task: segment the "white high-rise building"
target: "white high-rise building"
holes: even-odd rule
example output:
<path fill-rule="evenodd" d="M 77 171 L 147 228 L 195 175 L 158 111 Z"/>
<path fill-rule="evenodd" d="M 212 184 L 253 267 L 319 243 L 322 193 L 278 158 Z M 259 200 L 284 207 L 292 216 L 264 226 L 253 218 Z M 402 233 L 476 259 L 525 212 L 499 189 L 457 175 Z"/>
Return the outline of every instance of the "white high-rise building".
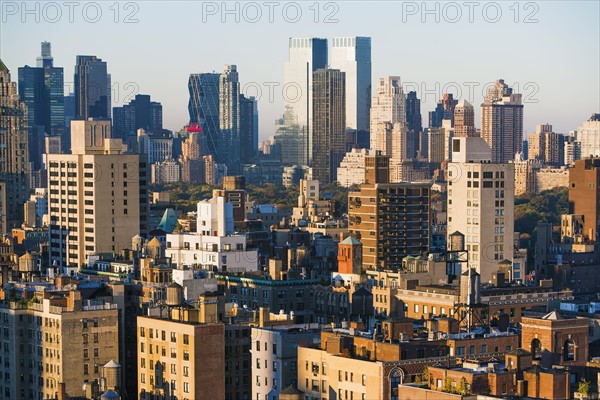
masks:
<path fill-rule="evenodd" d="M 405 128 L 406 125 L 405 98 L 401 84 L 400 76 L 389 76 L 380 79 L 376 89 L 376 94 L 372 100 L 370 118 L 371 149 L 379 149 L 379 145 L 377 142 L 377 136 L 372 133 L 377 131 L 378 124 L 385 122 L 394 123 L 399 122 Z"/>
<path fill-rule="evenodd" d="M 482 282 L 489 281 L 492 273 L 498 269 L 498 263 L 505 260 L 513 261 L 514 235 L 514 164 L 492 163 L 492 150 L 481 137 L 454 137 L 452 141 L 452 160 L 448 167 L 448 197 L 447 210 L 448 220 L 447 231 L 449 236 L 458 231 L 465 236 L 465 245 L 468 252 L 468 263 L 471 268 L 475 268 L 481 276 Z"/>
<path fill-rule="evenodd" d="M 346 82 L 346 125 L 348 129 L 358 131 L 359 139 L 368 137 L 367 133 L 370 125 L 371 75 L 371 37 L 337 37 L 332 39 L 332 45 L 330 67 L 345 72 Z"/>
<path fill-rule="evenodd" d="M 578 128 L 576 133 L 577 141 L 580 142 L 580 150 L 581 158 L 587 158 L 591 156 L 600 157 L 600 114 L 594 114 Z"/>
<path fill-rule="evenodd" d="M 303 157 L 304 163 L 308 165 L 312 158 L 312 102 L 313 72 L 319 69 L 327 67 L 328 54 L 327 39 L 313 38 L 289 38 L 289 58 L 285 66 L 284 79 L 284 100 L 286 111 L 291 110 L 293 117 L 293 122 L 303 128 L 297 133 L 302 136 L 301 140 L 304 148 Z"/>
<path fill-rule="evenodd" d="M 394 76 L 390 76 L 380 79 L 376 90 L 376 94 L 372 100 L 370 120 L 371 143 L 371 149 L 381 151 L 382 155 L 390 156 L 390 182 L 395 182 L 400 180 L 401 164 L 407 157 L 406 123 L 405 98 L 401 84 L 400 77 Z"/>
<path fill-rule="evenodd" d="M 245 234 L 238 234 L 234 233 L 233 204 L 226 202 L 224 197 L 219 196 L 197 203 L 197 233 L 167 234 L 166 257 L 170 257 L 174 265 L 179 269 L 189 268 L 223 272 L 242 272 L 258 270 L 258 258 L 257 249 L 247 249 L 247 239 Z"/>

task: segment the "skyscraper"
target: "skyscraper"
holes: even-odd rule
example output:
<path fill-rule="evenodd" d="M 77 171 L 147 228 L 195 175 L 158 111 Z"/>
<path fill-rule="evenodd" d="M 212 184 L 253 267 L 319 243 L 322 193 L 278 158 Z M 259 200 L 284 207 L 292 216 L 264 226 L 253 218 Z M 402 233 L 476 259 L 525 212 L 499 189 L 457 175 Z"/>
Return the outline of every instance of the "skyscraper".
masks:
<path fill-rule="evenodd" d="M 242 94 L 240 94 L 240 163 L 245 164 L 250 163 L 256 155 L 258 148 L 258 111 L 256 97 L 246 97 Z"/>
<path fill-rule="evenodd" d="M 478 137 L 452 138 L 452 161 L 448 166 L 447 232 L 449 237 L 457 231 L 464 235 L 469 266 L 476 269 L 481 276 L 482 282 L 490 281 L 492 273 L 498 269 L 498 263 L 506 259 L 512 261 L 514 243 L 514 164 L 492 162 L 491 150 L 484 140 Z"/>
<path fill-rule="evenodd" d="M 454 112 L 455 108 L 458 103 L 458 100 L 453 98 L 453 94 L 449 93 L 445 93 L 444 92 L 443 97 L 440 101 L 444 110 L 444 119 L 448 119 L 452 120 L 453 125 L 454 123 Z"/>
<path fill-rule="evenodd" d="M 76 62 L 74 78 L 76 107 L 75 113 L 76 117 L 85 118 L 111 118 L 111 81 L 110 76 L 107 71 L 107 63 L 94 56 L 80 55 L 76 57 Z"/>
<path fill-rule="evenodd" d="M 17 83 L 11 81 L 10 72 L 0 58 L 0 161 L 0 209 L 0 234 L 11 233 L 12 228 L 20 227 L 23 222 L 23 205 L 29 196 L 28 155 L 27 106 L 20 98 L 17 92 Z"/>
<path fill-rule="evenodd" d="M 130 132 L 135 132 L 139 129 L 143 129 L 149 132 L 160 132 L 163 128 L 162 104 L 158 102 L 152 101 L 150 95 L 138 94 L 129 103 L 122 106 L 113 108 L 113 137 L 125 139 Z"/>
<path fill-rule="evenodd" d="M 422 130 L 422 122 L 420 109 L 421 101 L 417 98 L 417 94 L 414 90 L 407 94 L 405 109 L 406 108 L 407 138 L 408 157 L 413 158 L 417 156 L 417 152 L 420 148 L 420 133 Z"/>
<path fill-rule="evenodd" d="M 370 120 L 370 132 L 376 132 L 377 128 L 380 123 L 388 122 L 393 124 L 399 122 L 404 129 L 406 125 L 405 96 L 401 84 L 400 77 L 396 76 L 389 76 L 384 78 L 380 78 L 379 83 L 376 89 L 376 94 L 372 100 Z M 378 144 L 376 139 L 372 137 L 371 144 L 372 149 L 379 149 Z"/>
<path fill-rule="evenodd" d="M 513 94 L 512 89 L 501 79 L 496 81 L 495 85 L 489 88 L 483 104 L 481 106 L 482 111 L 481 120 L 481 136 L 488 144 L 491 148 L 492 152 L 492 160 L 495 162 L 507 162 L 514 159 L 516 153 L 522 151 L 523 131 L 523 107 L 521 94 Z"/>
<path fill-rule="evenodd" d="M 44 151 L 44 138 L 45 134 L 53 136 L 62 136 L 64 131 L 64 88 L 63 67 L 53 67 L 53 59 L 51 55 L 51 47 L 49 42 L 41 42 L 41 57 L 37 57 L 37 67 L 26 66 L 18 68 L 19 96 L 27 106 L 28 112 L 28 121 L 29 159 L 33 164 L 35 170 L 42 168 L 42 155 Z"/>
<path fill-rule="evenodd" d="M 386 155 L 390 157 L 390 181 L 394 182 L 398 180 L 400 170 L 399 167 L 403 160 L 409 157 L 407 150 L 407 136 L 406 123 L 405 98 L 399 77 L 395 76 L 389 76 L 380 79 L 376 90 L 376 94 L 372 101 L 371 116 L 371 149 L 381 151 L 381 154 Z"/>
<path fill-rule="evenodd" d="M 65 153 L 70 153 L 71 143 L 70 126 L 71 122 L 76 116 L 76 102 L 74 93 L 70 93 L 70 94 L 64 97 L 64 131 L 61 139 L 62 151 Z"/>
<path fill-rule="evenodd" d="M 226 65 L 224 72 L 220 75 L 219 94 L 219 100 L 220 144 L 217 155 L 217 162 L 226 164 L 228 169 L 228 174 L 238 174 L 240 171 L 240 91 L 239 78 L 236 65 Z"/>
<path fill-rule="evenodd" d="M 454 137 L 472 137 L 477 136 L 477 132 L 474 123 L 474 107 L 467 101 L 463 99 L 455 106 L 454 111 Z"/>
<path fill-rule="evenodd" d="M 444 118 L 444 110 L 443 106 L 441 102 L 438 102 L 434 111 L 429 112 L 429 127 L 432 128 L 440 128 L 442 125 L 442 121 Z"/>
<path fill-rule="evenodd" d="M 330 66 L 334 69 L 338 69 L 345 73 L 346 79 L 346 124 L 349 131 L 356 132 L 357 144 L 364 149 L 369 147 L 370 110 L 371 94 L 371 37 L 337 37 L 332 39 L 332 48 Z"/>
<path fill-rule="evenodd" d="M 201 142 L 203 144 L 203 154 L 210 154 L 216 158 L 220 136 L 219 101 L 219 86 L 220 74 L 212 73 L 202 73 L 200 74 L 191 74 L 188 81 L 189 99 L 188 107 L 190 118 L 190 123 L 197 124 L 201 129 Z"/>
<path fill-rule="evenodd" d="M 346 115 L 345 108 L 345 73 L 335 69 L 320 69 L 314 72 L 313 83 L 313 145 L 313 178 L 323 183 L 328 183 L 336 180 L 337 170 L 345 153 L 345 130 L 346 124 L 345 119 Z"/>
<path fill-rule="evenodd" d="M 422 129 L 421 110 L 421 102 L 419 98 L 417 98 L 417 93 L 414 91 L 412 91 L 407 94 L 405 107 L 406 109 L 406 113 L 407 129 L 416 132 L 420 132 Z"/>
<path fill-rule="evenodd" d="M 312 132 L 313 94 L 313 74 L 317 69 L 326 68 L 328 57 L 327 40 L 318 38 L 289 38 L 289 57 L 285 67 L 284 79 L 285 107 L 291 110 L 292 122 L 302 128 L 296 134 L 301 137 L 303 152 L 303 164 L 308 165 L 312 159 L 313 151 L 312 141 L 313 137 Z"/>

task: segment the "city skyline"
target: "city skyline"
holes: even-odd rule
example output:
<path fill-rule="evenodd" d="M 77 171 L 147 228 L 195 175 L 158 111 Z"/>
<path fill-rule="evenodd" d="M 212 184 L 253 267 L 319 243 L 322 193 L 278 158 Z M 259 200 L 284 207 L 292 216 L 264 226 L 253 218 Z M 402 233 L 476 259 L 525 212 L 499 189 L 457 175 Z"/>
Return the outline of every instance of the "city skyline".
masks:
<path fill-rule="evenodd" d="M 149 94 L 164 105 L 165 128 L 176 131 L 188 122 L 186 85 L 189 74 L 220 71 L 223 65 L 236 64 L 240 73 L 240 86 L 245 95 L 256 95 L 259 87 L 263 96 L 257 96 L 260 111 L 260 141 L 270 137 L 275 133 L 274 120 L 282 116 L 284 100 L 281 91 L 289 37 L 315 37 L 366 36 L 372 38 L 372 84 L 385 75 L 399 75 L 405 85 L 417 83 L 418 87 L 405 86 L 405 93 L 415 89 L 422 102 L 423 127 L 427 125 L 427 113 L 434 109 L 446 86 L 456 99 L 465 99 L 475 106 L 475 126 L 480 127 L 480 106 L 486 86 L 501 78 L 522 95 L 526 110 L 524 116 L 524 133 L 534 133 L 536 124 L 551 123 L 557 132 L 566 133 L 600 107 L 597 95 L 600 39 L 589 32 L 599 29 L 593 17 L 598 14 L 598 4 L 590 2 L 559 4 L 548 2 L 537 3 L 536 23 L 523 23 L 528 10 L 521 10 L 518 23 L 514 22 L 514 12 L 503 6 L 501 20 L 496 24 L 485 21 L 480 13 L 475 13 L 473 25 L 466 20 L 466 15 L 456 24 L 449 22 L 442 12 L 440 22 L 436 23 L 434 16 L 410 15 L 402 14 L 402 4 L 390 4 L 391 11 L 379 16 L 380 22 L 374 25 L 369 18 L 377 8 L 363 9 L 353 3 L 339 3 L 336 15 L 338 23 L 314 23 L 306 4 L 300 23 L 294 24 L 276 18 L 272 24 L 265 20 L 254 24 L 240 20 L 240 27 L 253 27 L 242 37 L 233 34 L 237 29 L 222 29 L 222 35 L 215 39 L 198 41 L 197 47 L 183 47 L 175 42 L 185 34 L 180 28 L 166 29 L 171 33 L 144 31 L 147 38 L 136 47 L 138 54 L 158 54 L 150 66 L 144 65 L 143 57 L 128 57 L 129 45 L 115 46 L 116 38 L 131 31 L 132 26 L 143 29 L 166 16 L 165 26 L 170 26 L 168 10 L 161 4 L 143 2 L 138 4 L 137 24 L 115 23 L 108 4 L 95 28 L 111 28 L 106 32 L 107 40 L 91 44 L 92 29 L 74 37 L 67 35 L 68 29 L 90 25 L 81 18 L 69 23 L 66 18 L 53 24 L 40 19 L 40 25 L 50 28 L 42 36 L 16 16 L 4 15 L 5 22 L 1 29 L 4 37 L 19 36 L 20 46 L 12 46 L 6 42 L 0 43 L 3 60 L 12 72 L 22 65 L 31 65 L 42 41 L 52 42 L 55 65 L 65 69 L 65 94 L 72 90 L 72 75 L 76 55 L 93 54 L 107 62 L 114 88 L 119 88 L 113 96 L 113 106 L 121 106 L 137 93 Z M 198 37 L 220 24 L 221 28 L 234 27 L 235 22 L 215 16 L 202 15 L 200 3 L 184 2 L 179 4 L 182 11 L 178 25 L 185 26 L 190 14 L 207 21 L 196 25 Z M 441 64 L 439 60 L 452 59 L 453 46 L 443 44 L 447 27 L 456 35 L 467 34 L 474 50 L 465 63 Z M 490 57 L 496 57 L 494 46 L 485 46 L 486 38 L 491 43 L 509 43 L 512 57 L 503 57 L 502 62 L 490 63 Z M 565 69 L 573 67 L 573 60 L 579 60 L 569 80 L 555 80 Z M 553 51 L 562 56 L 538 66 L 542 56 L 545 60 L 551 50 L 546 43 L 553 43 Z M 564 23 L 573 27 L 567 31 L 554 29 Z M 276 85 L 274 98 L 269 100 L 269 87 Z M 400 34 L 415 40 L 390 40 Z M 260 54 L 268 55 L 273 61 L 265 64 Z M 320 20 L 329 13 L 321 10 Z M 474 87 L 474 96 L 465 94 Z M 457 83 L 462 93 L 458 93 L 453 82 Z M 480 34 L 472 35 L 475 28 Z M 159 73 L 163 79 L 155 79 Z"/>

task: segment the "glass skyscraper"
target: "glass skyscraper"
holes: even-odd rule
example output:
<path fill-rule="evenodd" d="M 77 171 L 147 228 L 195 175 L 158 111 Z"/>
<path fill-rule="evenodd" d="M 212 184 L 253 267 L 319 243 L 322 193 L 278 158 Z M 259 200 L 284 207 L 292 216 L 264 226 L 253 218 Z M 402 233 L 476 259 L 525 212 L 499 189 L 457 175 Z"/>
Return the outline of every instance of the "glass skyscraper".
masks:
<path fill-rule="evenodd" d="M 28 124 L 29 154 L 34 169 L 40 169 L 42 161 L 41 156 L 44 151 L 44 135 L 62 136 L 64 131 L 64 86 L 63 67 L 53 67 L 53 59 L 51 55 L 51 46 L 49 42 L 41 42 L 41 56 L 37 58 L 36 67 L 25 66 L 18 69 L 18 89 L 20 98 L 27 106 L 28 111 L 27 120 Z"/>
<path fill-rule="evenodd" d="M 188 108 L 190 119 L 190 123 L 199 125 L 202 129 L 201 140 L 201 144 L 202 154 L 211 154 L 216 157 L 220 130 L 219 111 L 219 84 L 220 74 L 216 73 L 202 73 L 200 74 L 191 74 L 188 81 L 189 101 Z"/>
<path fill-rule="evenodd" d="M 289 38 L 289 58 L 285 66 L 284 79 L 284 101 L 287 114 L 293 119 L 292 125 L 298 125 L 297 134 L 302 145 L 303 149 L 299 163 L 307 165 L 312 161 L 312 115 L 313 111 L 312 90 L 313 72 L 319 69 L 326 68 L 328 57 L 327 39 L 315 38 Z"/>
<path fill-rule="evenodd" d="M 355 144 L 362 148 L 369 148 L 370 142 L 369 135 L 371 96 L 371 37 L 337 37 L 332 39 L 332 47 L 330 67 L 345 72 L 346 88 L 346 128 L 356 135 Z"/>
<path fill-rule="evenodd" d="M 137 94 L 131 102 L 121 107 L 113 107 L 113 137 L 121 138 L 125 139 L 130 132 L 135 132 L 139 129 L 143 129 L 149 132 L 158 132 L 162 131 L 162 106 L 160 102 L 151 101 L 150 95 L 141 94 Z"/>
<path fill-rule="evenodd" d="M 79 55 L 76 58 L 75 75 L 74 73 L 76 117 L 87 119 L 88 118 L 111 118 L 111 83 L 110 76 L 107 71 L 107 63 L 94 56 Z"/>

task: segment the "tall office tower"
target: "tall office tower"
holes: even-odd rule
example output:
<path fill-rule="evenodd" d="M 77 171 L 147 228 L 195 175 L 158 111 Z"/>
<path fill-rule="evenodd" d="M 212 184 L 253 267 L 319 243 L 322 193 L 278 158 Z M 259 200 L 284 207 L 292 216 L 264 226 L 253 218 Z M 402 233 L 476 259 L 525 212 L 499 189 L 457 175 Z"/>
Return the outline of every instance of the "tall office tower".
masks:
<path fill-rule="evenodd" d="M 527 145 L 528 147 L 528 159 L 533 160 L 538 160 L 545 164 L 557 167 L 563 166 L 564 158 L 565 140 L 564 135 L 556 133 L 552 131 L 552 125 L 548 124 L 543 124 L 541 125 L 536 125 L 536 133 L 528 135 Z"/>
<path fill-rule="evenodd" d="M 492 161 L 497 162 L 507 162 L 514 159 L 516 153 L 522 151 L 523 131 L 523 107 L 521 94 L 514 94 L 512 89 L 501 79 L 496 81 L 495 85 L 489 88 L 482 105 L 481 126 L 481 136 L 488 144 L 491 148 L 492 152 Z"/>
<path fill-rule="evenodd" d="M 408 154 L 410 158 L 415 158 L 419 150 L 421 150 L 420 143 L 420 135 L 422 131 L 422 122 L 420 109 L 421 101 L 417 98 L 417 94 L 414 90 L 407 94 L 405 107 L 406 109 L 407 134 L 408 150 Z"/>
<path fill-rule="evenodd" d="M 199 74 L 191 74 L 188 81 L 189 99 L 188 107 L 190 118 L 190 123 L 197 124 L 201 129 L 203 138 L 201 143 L 207 143 L 203 150 L 204 154 L 211 154 L 215 160 L 218 152 L 218 145 L 220 138 L 220 124 L 219 111 L 220 113 L 219 98 L 220 74 L 212 73 L 203 73 Z"/>
<path fill-rule="evenodd" d="M 434 111 L 429 112 L 429 127 L 432 128 L 440 128 L 442 125 L 442 121 L 444 118 L 444 114 L 445 112 L 443 106 L 441 102 L 438 102 Z"/>
<path fill-rule="evenodd" d="M 429 162 L 440 163 L 440 164 L 445 161 L 445 152 L 446 144 L 444 132 L 443 128 L 431 128 L 431 127 L 427 129 L 427 138 L 428 149 L 427 153 Z"/>
<path fill-rule="evenodd" d="M 137 154 L 125 154 L 126 148 L 120 139 L 111 138 L 110 120 L 105 119 L 72 120 L 71 130 L 72 138 L 72 154 L 48 154 L 48 164 L 50 231 L 50 261 L 62 267 L 77 268 L 84 264 L 88 255 L 103 253 L 117 253 L 130 246 L 132 237 L 138 234 L 145 234 L 147 230 L 146 219 L 148 204 L 146 166 L 145 156 Z"/>
<path fill-rule="evenodd" d="M 453 98 L 453 94 L 449 93 L 445 93 L 444 92 L 443 97 L 440 101 L 444 110 L 444 119 L 448 119 L 452 120 L 453 125 L 454 123 L 454 112 L 455 108 L 458 103 L 458 100 Z"/>
<path fill-rule="evenodd" d="M 218 308 L 215 300 L 212 304 L 202 304 L 199 310 L 191 310 L 183 314 L 183 305 L 179 308 L 173 309 L 173 316 L 178 312 L 179 318 L 137 317 L 138 357 L 138 390 L 142 393 L 139 399 L 168 398 L 210 400 L 225 400 L 225 354 L 224 325 L 215 321 L 201 322 L 193 319 L 192 314 L 206 314 L 205 308 Z M 166 290 L 183 290 L 177 283 Z M 159 348 L 163 351 L 154 350 Z"/>
<path fill-rule="evenodd" d="M 253 97 L 246 97 L 242 94 L 240 94 L 240 162 L 243 164 L 249 164 L 255 157 L 258 150 L 258 115 L 257 100 Z"/>
<path fill-rule="evenodd" d="M 335 181 L 337 177 L 337 170 L 345 153 L 345 130 L 346 124 L 345 119 L 346 115 L 345 108 L 345 73 L 335 69 L 320 69 L 314 72 L 313 81 L 313 145 L 313 178 L 319 181 L 323 184 Z"/>
<path fill-rule="evenodd" d="M 414 91 L 412 91 L 407 94 L 405 103 L 406 113 L 407 129 L 415 132 L 419 132 L 422 130 L 421 111 L 421 100 L 417 98 L 417 93 Z"/>
<path fill-rule="evenodd" d="M 0 161 L 0 210 L 0 234 L 11 233 L 12 229 L 20 227 L 24 220 L 23 205 L 29 198 L 29 179 L 28 168 L 29 164 L 28 155 L 27 106 L 20 98 L 17 92 L 17 82 L 11 82 L 10 72 L 0 58 Z"/>
<path fill-rule="evenodd" d="M 492 163 L 492 153 L 490 148 L 482 138 L 475 137 L 452 138 L 452 161 L 448 166 L 448 196 L 447 205 L 448 227 L 447 231 L 449 236 L 457 231 L 464 235 L 470 268 L 475 268 L 481 276 L 482 282 L 490 281 L 492 272 L 497 270 L 500 261 L 513 259 L 514 234 L 514 164 Z"/>
<path fill-rule="evenodd" d="M 284 102 L 286 110 L 291 110 L 291 121 L 288 125 L 296 124 L 300 129 L 297 133 L 302 144 L 302 165 L 309 165 L 312 160 L 313 152 L 312 140 L 314 136 L 312 132 L 313 124 L 312 120 L 313 106 L 313 73 L 319 69 L 326 68 L 328 57 L 327 40 L 318 38 L 289 38 L 289 57 L 285 67 L 284 77 L 285 97 Z"/>
<path fill-rule="evenodd" d="M 568 135 L 563 139 L 565 140 L 564 147 L 564 165 L 572 165 L 576 161 L 581 159 L 581 142 L 577 141 L 576 135 L 576 131 L 570 131 Z"/>
<path fill-rule="evenodd" d="M 399 122 L 404 130 L 406 123 L 405 98 L 401 84 L 400 77 L 394 76 L 389 76 L 384 78 L 380 78 L 379 83 L 376 89 L 376 94 L 371 103 L 370 126 L 370 132 L 376 132 L 380 123 L 388 122 L 392 124 Z M 379 150 L 379 145 L 376 139 L 372 137 L 371 142 L 371 149 Z"/>
<path fill-rule="evenodd" d="M 332 39 L 332 48 L 330 65 L 331 69 L 338 69 L 346 73 L 346 126 L 348 130 L 356 135 L 356 142 L 360 148 L 368 148 L 370 144 L 369 134 L 370 124 L 371 92 L 371 37 L 337 37 Z"/>
<path fill-rule="evenodd" d="M 409 255 L 414 256 L 426 254 L 429 250 L 430 224 L 430 183 L 389 183 L 387 171 L 388 157 L 379 155 L 366 156 L 366 182 L 360 186 L 360 191 L 349 193 L 349 221 L 348 232 L 363 244 L 363 269 L 388 269 L 397 270 L 401 268 L 403 258 Z"/>
<path fill-rule="evenodd" d="M 76 118 L 75 93 L 71 93 L 64 97 L 64 129 L 61 140 L 62 152 L 65 153 L 69 153 L 71 146 L 70 127 L 71 121 Z"/>
<path fill-rule="evenodd" d="M 33 164 L 34 171 L 42 168 L 42 156 L 44 148 L 44 135 L 62 136 L 64 131 L 64 90 L 63 67 L 53 67 L 53 59 L 51 55 L 50 42 L 42 42 L 41 57 L 37 57 L 37 67 L 24 66 L 18 68 L 18 89 L 21 100 L 27 105 L 28 113 L 28 119 L 27 123 L 29 147 L 29 159 Z"/>
<path fill-rule="evenodd" d="M 138 94 L 127 104 L 120 107 L 113 107 L 113 137 L 126 139 L 128 133 L 134 133 L 139 129 L 143 129 L 150 132 L 160 132 L 163 128 L 163 115 L 161 103 L 152 101 L 150 95 Z"/>
<path fill-rule="evenodd" d="M 477 136 L 477 133 L 474 122 L 474 107 L 467 101 L 463 99 L 456 106 L 454 110 L 454 137 L 472 137 Z"/>
<path fill-rule="evenodd" d="M 281 154 L 281 161 L 283 165 L 306 165 L 305 141 L 303 137 L 305 131 L 305 127 L 295 122 L 295 117 L 291 108 L 286 108 L 283 118 L 276 122 L 274 139 L 274 143 L 280 148 Z"/>
<path fill-rule="evenodd" d="M 111 81 L 110 76 L 107 71 L 107 63 L 103 61 L 95 56 L 88 56 L 80 55 L 76 57 L 76 63 L 74 77 L 76 109 L 75 112 L 76 117 L 85 119 L 90 118 L 111 118 Z"/>
<path fill-rule="evenodd" d="M 577 141 L 580 143 L 581 153 L 581 158 L 594 157 L 600 157 L 600 114 L 592 114 L 592 116 L 579 127 L 576 132 Z"/>
<path fill-rule="evenodd" d="M 597 243 L 599 238 L 600 218 L 600 158 L 588 158 L 575 161 L 575 166 L 569 170 L 569 214 L 583 215 L 584 220 L 583 235 L 592 242 Z"/>
<path fill-rule="evenodd" d="M 33 163 L 33 170 L 42 169 L 42 155 L 44 151 L 44 136 L 62 136 L 64 129 L 64 89 L 63 68 L 54 66 L 49 42 L 42 42 L 42 56 L 37 58 L 37 67 L 31 67 L 27 65 L 19 68 L 19 95 L 21 99 L 27 106 L 27 127 L 29 138 L 29 161 Z"/>
<path fill-rule="evenodd" d="M 219 94 L 219 114 L 220 138 L 217 156 L 217 162 L 226 164 L 228 169 L 228 174 L 238 174 L 240 170 L 240 89 L 238 73 L 235 65 L 226 65 L 224 72 L 220 75 Z"/>

